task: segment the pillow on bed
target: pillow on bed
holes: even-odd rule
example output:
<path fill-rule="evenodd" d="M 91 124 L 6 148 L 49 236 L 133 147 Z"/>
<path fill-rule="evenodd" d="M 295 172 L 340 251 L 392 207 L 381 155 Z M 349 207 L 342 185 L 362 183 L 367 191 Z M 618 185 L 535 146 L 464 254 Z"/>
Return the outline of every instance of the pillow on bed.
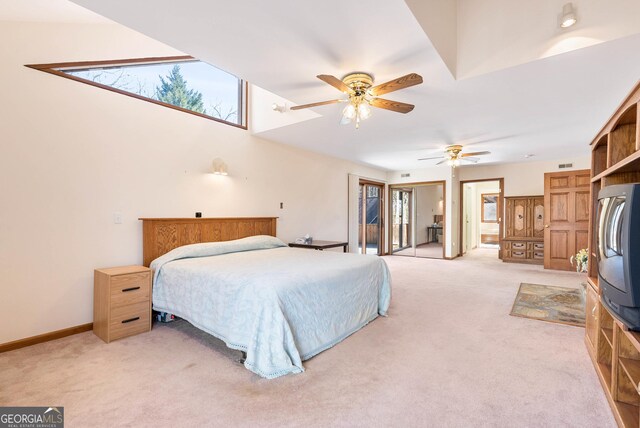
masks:
<path fill-rule="evenodd" d="M 206 257 L 238 252 L 268 249 L 287 246 L 284 242 L 275 237 L 266 235 L 258 235 L 229 241 L 201 243 L 182 246 L 174 249 L 154 260 L 150 266 L 157 274 L 161 266 L 171 261 L 188 258 L 202 257 Z"/>

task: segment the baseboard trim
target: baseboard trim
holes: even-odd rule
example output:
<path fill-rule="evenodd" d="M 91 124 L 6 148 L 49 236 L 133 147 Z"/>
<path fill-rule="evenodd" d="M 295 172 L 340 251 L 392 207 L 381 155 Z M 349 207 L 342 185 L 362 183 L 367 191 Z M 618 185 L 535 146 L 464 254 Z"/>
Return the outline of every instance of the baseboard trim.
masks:
<path fill-rule="evenodd" d="M 88 323 L 82 325 L 71 327 L 22 339 L 2 344 L 0 344 L 0 353 L 6 352 L 37 344 L 58 339 L 72 335 L 93 330 L 93 323 Z"/>

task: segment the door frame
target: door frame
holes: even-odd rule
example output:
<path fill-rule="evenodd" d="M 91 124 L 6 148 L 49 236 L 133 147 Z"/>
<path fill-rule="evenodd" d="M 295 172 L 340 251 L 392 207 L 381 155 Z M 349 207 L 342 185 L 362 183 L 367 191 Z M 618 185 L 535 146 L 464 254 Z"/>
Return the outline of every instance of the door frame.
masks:
<path fill-rule="evenodd" d="M 438 180 L 434 181 L 388 184 L 388 201 L 390 201 L 388 205 L 388 214 L 389 218 L 392 218 L 392 210 L 391 195 L 392 189 L 401 189 L 405 187 L 412 187 L 415 193 L 415 187 L 433 185 L 441 185 L 443 190 L 443 236 L 442 259 L 446 259 L 446 242 L 447 237 L 446 230 L 447 219 L 446 210 L 447 205 L 446 203 L 447 199 L 446 188 L 446 180 Z M 392 240 L 393 227 L 388 227 L 388 241 L 390 244 L 387 249 L 386 255 L 393 255 L 392 244 L 391 246 Z"/>
<path fill-rule="evenodd" d="M 358 185 L 372 185 L 380 188 L 380 200 L 379 215 L 380 219 L 379 224 L 379 238 L 378 255 L 386 255 L 385 236 L 384 230 L 385 228 L 385 203 L 386 205 L 385 196 L 385 187 L 386 183 L 362 178 L 359 178 Z M 363 209 L 363 219 L 362 226 L 363 230 L 361 230 L 363 238 L 363 254 L 366 254 L 366 210 Z"/>
<path fill-rule="evenodd" d="M 500 190 L 499 195 L 499 252 L 498 250 L 499 259 L 503 259 L 504 218 L 504 177 L 500 177 L 496 178 L 486 178 L 480 179 L 460 180 L 460 188 L 459 221 L 458 225 L 459 229 L 458 257 L 460 257 L 464 255 L 462 247 L 463 243 L 464 221 L 464 184 L 494 181 L 498 181 Z"/>

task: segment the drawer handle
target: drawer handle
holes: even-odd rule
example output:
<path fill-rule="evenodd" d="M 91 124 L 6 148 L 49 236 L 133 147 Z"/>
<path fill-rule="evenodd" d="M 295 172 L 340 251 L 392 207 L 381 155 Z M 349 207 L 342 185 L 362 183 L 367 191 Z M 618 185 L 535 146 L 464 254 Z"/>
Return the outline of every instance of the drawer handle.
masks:
<path fill-rule="evenodd" d="M 139 315 L 138 317 L 131 318 L 126 320 L 121 321 L 122 324 L 127 323 L 135 321 L 140 319 Z"/>
<path fill-rule="evenodd" d="M 138 287 L 133 287 L 122 289 L 122 292 L 127 292 L 137 290 L 141 288 L 140 286 L 136 286 Z"/>

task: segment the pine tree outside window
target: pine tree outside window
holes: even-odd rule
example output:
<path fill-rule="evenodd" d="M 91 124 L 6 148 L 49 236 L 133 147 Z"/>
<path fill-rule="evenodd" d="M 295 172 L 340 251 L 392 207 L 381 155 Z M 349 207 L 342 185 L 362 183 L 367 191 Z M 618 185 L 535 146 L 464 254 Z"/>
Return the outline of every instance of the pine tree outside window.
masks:
<path fill-rule="evenodd" d="M 191 57 L 172 57 L 168 58 L 151 58 L 116 61 L 107 61 L 29 65 L 27 67 L 33 68 L 154 103 L 246 129 L 246 111 L 247 85 L 242 79 L 208 64 Z"/>

